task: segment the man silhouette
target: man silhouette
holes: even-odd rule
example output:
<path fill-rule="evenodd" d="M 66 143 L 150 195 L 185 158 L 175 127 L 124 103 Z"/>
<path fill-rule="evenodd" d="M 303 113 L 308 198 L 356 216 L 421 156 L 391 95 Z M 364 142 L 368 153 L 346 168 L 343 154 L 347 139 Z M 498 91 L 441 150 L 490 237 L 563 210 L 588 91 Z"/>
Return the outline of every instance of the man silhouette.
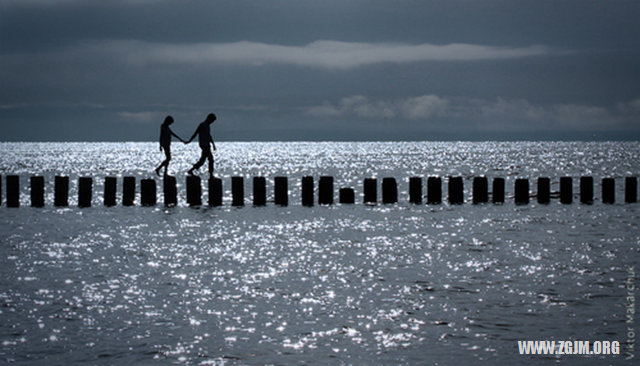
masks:
<path fill-rule="evenodd" d="M 211 179 L 213 176 L 213 163 L 214 163 L 212 154 L 209 143 L 213 145 L 213 150 L 216 150 L 215 144 L 210 133 L 210 125 L 217 119 L 215 114 L 212 113 L 207 116 L 206 120 L 200 123 L 193 135 L 185 144 L 189 143 L 198 135 L 199 146 L 201 149 L 201 157 L 188 172 L 189 175 L 194 175 L 193 171 L 199 169 L 204 164 L 205 160 L 208 160 L 209 176 Z"/>

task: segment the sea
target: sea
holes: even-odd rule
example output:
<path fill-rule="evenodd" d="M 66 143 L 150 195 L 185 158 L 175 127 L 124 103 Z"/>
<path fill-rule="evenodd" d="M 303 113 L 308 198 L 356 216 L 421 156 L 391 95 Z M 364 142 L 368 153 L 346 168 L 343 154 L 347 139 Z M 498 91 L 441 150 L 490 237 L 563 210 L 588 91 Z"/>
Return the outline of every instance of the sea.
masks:
<path fill-rule="evenodd" d="M 185 173 L 200 156 L 197 145 L 174 144 L 170 172 L 178 181 L 178 206 L 163 207 L 161 178 L 153 170 L 165 158 L 155 142 L 97 143 L 0 143 L 0 174 L 3 178 L 0 212 L 0 363 L 24 365 L 330 365 L 436 365 L 495 363 L 526 366 L 532 363 L 567 364 L 633 364 L 640 356 L 634 343 L 640 324 L 633 315 L 640 262 L 640 204 L 624 204 L 623 177 L 640 175 L 640 142 L 217 142 L 214 175 L 223 180 L 224 202 L 222 207 L 189 207 L 185 201 Z M 556 192 L 562 176 L 574 177 L 574 194 L 578 194 L 579 176 L 594 176 L 594 204 L 560 204 L 555 197 L 550 204 L 514 205 L 514 179 L 529 178 L 533 196 L 537 177 L 550 177 L 552 192 Z M 118 178 L 118 206 L 105 208 L 102 195 L 105 176 L 155 178 L 158 185 L 158 206 L 140 207 L 139 193 L 134 207 L 121 206 L 122 181 Z M 319 176 L 333 176 L 335 188 L 354 188 L 356 204 L 317 205 L 301 206 L 301 177 Z M 589 341 L 592 350 L 606 342 L 620 342 L 619 354 L 563 355 L 522 355 L 518 341 Z M 442 176 L 444 201 L 438 205 L 408 203 L 408 177 Z M 471 205 L 471 181 L 477 176 L 506 178 L 506 203 Z M 363 178 L 397 178 L 399 203 L 363 205 Z M 69 207 L 53 207 L 53 176 L 70 176 Z M 46 204 L 43 208 L 30 207 L 29 176 L 45 176 Z M 449 205 L 446 201 L 448 176 L 464 177 L 465 204 Z M 6 208 L 5 176 L 20 175 L 20 208 Z M 93 177 L 93 206 L 77 208 L 77 179 Z M 263 207 L 252 206 L 252 179 L 255 175 L 267 178 L 268 205 Z M 273 177 L 289 177 L 289 206 L 273 205 Z M 231 207 L 231 176 L 245 177 L 245 207 Z M 616 178 L 616 204 L 602 204 L 599 184 L 602 178 Z M 198 172 L 206 183 L 206 165 Z"/>

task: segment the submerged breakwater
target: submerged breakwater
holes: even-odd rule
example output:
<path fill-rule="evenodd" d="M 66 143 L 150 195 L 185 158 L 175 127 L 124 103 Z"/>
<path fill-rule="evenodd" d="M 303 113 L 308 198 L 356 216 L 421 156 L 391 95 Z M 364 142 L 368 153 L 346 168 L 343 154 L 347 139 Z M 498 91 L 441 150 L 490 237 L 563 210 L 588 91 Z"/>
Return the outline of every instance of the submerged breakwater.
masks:
<path fill-rule="evenodd" d="M 559 189 L 552 191 L 550 178 L 537 178 L 537 191 L 531 192 L 528 178 L 517 178 L 514 184 L 513 199 L 516 204 L 528 204 L 533 197 L 540 204 L 549 204 L 552 198 L 559 198 L 560 203 L 569 204 L 574 201 L 573 179 L 569 177 L 561 177 L 558 185 Z M 303 206 L 313 206 L 315 202 L 321 205 L 333 205 L 335 196 L 334 177 L 320 176 L 316 190 L 313 176 L 306 176 L 301 179 L 301 202 Z M 135 206 L 137 186 L 139 187 L 139 198 L 141 206 L 155 206 L 158 201 L 158 192 L 155 179 L 141 179 L 137 185 L 135 177 L 123 177 L 122 182 L 122 190 L 121 201 L 123 206 Z M 427 204 L 439 204 L 443 203 L 442 190 L 442 177 L 428 177 L 427 194 L 423 195 L 423 181 L 421 177 L 409 177 L 408 182 L 408 203 L 421 204 L 426 197 Z M 488 191 L 488 177 L 474 177 L 472 181 L 472 204 L 479 204 L 491 202 L 495 204 L 505 203 L 505 178 L 493 178 L 492 191 Z M 202 206 L 202 183 L 199 176 L 186 176 L 186 203 L 190 206 Z M 31 176 L 30 181 L 30 200 L 33 207 L 45 207 L 45 182 L 43 176 Z M 6 179 L 6 207 L 20 207 L 20 176 L 10 174 Z M 69 186 L 69 176 L 55 176 L 54 187 L 54 205 L 61 207 L 68 206 Z M 93 190 L 93 179 L 89 177 L 79 177 L 77 187 L 79 208 L 92 206 Z M 289 205 L 288 177 L 274 177 L 273 199 L 269 201 L 281 206 Z M 166 176 L 162 179 L 164 206 L 173 206 L 179 203 L 176 176 Z M 448 177 L 448 204 L 464 204 L 464 182 L 462 177 Z M 381 190 L 382 194 L 381 203 L 386 204 L 398 203 L 398 185 L 395 178 L 387 177 L 382 179 Z M 252 201 L 253 206 L 263 206 L 267 204 L 267 182 L 265 177 L 253 177 L 252 184 L 253 192 Z M 581 204 L 594 204 L 594 177 L 580 177 L 579 182 L 578 198 Z M 208 183 L 208 206 L 221 206 L 223 201 L 223 181 L 218 178 L 209 178 Z M 231 180 L 232 206 L 245 206 L 244 176 L 233 176 Z M 616 183 L 614 178 L 602 178 L 600 202 L 607 204 L 616 203 Z M 374 204 L 378 202 L 378 184 L 376 178 L 365 178 L 363 184 L 363 204 Z M 117 177 L 105 177 L 104 182 L 104 206 L 115 206 L 117 201 Z M 638 190 L 637 177 L 625 177 L 624 182 L 624 203 L 637 203 Z M 339 204 L 355 204 L 354 188 L 344 187 L 339 189 Z M 317 202 L 314 198 L 317 191 Z"/>

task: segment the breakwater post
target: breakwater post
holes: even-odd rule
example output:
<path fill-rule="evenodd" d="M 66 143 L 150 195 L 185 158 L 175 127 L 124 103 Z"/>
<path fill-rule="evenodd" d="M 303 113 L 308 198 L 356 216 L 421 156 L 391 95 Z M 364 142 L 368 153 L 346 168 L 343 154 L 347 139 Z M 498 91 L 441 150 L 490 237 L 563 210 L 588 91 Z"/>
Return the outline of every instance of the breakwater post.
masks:
<path fill-rule="evenodd" d="M 611 204 L 615 203 L 615 180 L 612 178 L 603 178 L 602 181 L 602 202 L 605 204 Z"/>
<path fill-rule="evenodd" d="M 104 206 L 116 206 L 117 177 L 105 177 L 104 186 Z"/>
<path fill-rule="evenodd" d="M 237 207 L 244 206 L 244 178 L 239 176 L 235 176 L 231 178 L 232 182 L 232 205 Z"/>
<path fill-rule="evenodd" d="M 208 182 L 208 190 L 209 194 L 208 199 L 208 203 L 210 207 L 222 206 L 223 191 L 222 180 L 219 178 L 211 177 Z"/>
<path fill-rule="evenodd" d="M 382 179 L 382 204 L 390 204 L 397 203 L 398 199 L 397 184 L 395 178 L 387 177 Z"/>
<path fill-rule="evenodd" d="M 593 177 L 587 177 L 585 176 L 580 178 L 580 202 L 583 204 L 593 204 Z"/>
<path fill-rule="evenodd" d="M 418 177 L 409 177 L 409 203 L 420 204 L 422 203 L 422 178 Z"/>
<path fill-rule="evenodd" d="M 636 203 L 637 201 L 637 178 L 635 177 L 626 177 L 625 180 L 625 203 Z"/>
<path fill-rule="evenodd" d="M 154 179 L 142 179 L 140 183 L 141 189 L 141 206 L 155 206 L 157 201 L 156 188 L 156 183 Z"/>
<path fill-rule="evenodd" d="M 313 195 L 314 185 L 313 176 L 303 176 L 301 182 L 301 198 L 303 206 L 310 207 L 314 205 L 314 200 Z"/>
<path fill-rule="evenodd" d="M 44 176 L 31 176 L 30 179 L 31 201 L 31 207 L 42 207 L 45 205 L 44 192 L 45 194 L 44 180 Z"/>
<path fill-rule="evenodd" d="M 505 182 L 504 178 L 495 178 L 493 179 L 492 188 L 492 202 L 495 204 L 503 204 L 505 199 Z"/>
<path fill-rule="evenodd" d="M 123 206 L 133 206 L 135 201 L 135 192 L 136 182 L 135 177 L 128 176 L 123 178 L 123 195 L 122 200 Z"/>
<path fill-rule="evenodd" d="M 187 188 L 187 202 L 189 206 L 198 206 L 202 205 L 202 197 L 201 199 L 202 194 L 201 181 L 200 177 L 196 176 L 187 176 L 186 182 Z"/>
<path fill-rule="evenodd" d="M 334 202 L 333 191 L 334 193 L 334 181 L 333 177 L 329 176 L 322 176 L 319 178 L 318 195 L 318 204 L 323 205 L 332 205 Z"/>
<path fill-rule="evenodd" d="M 570 177 L 561 177 L 560 180 L 560 202 L 563 204 L 571 204 L 573 199 L 573 187 L 572 178 Z"/>
<path fill-rule="evenodd" d="M 253 206 L 266 206 L 266 181 L 265 177 L 253 177 Z"/>
<path fill-rule="evenodd" d="M 518 205 L 525 205 L 529 203 L 529 183 L 528 179 L 523 178 L 515 179 L 515 203 Z"/>
<path fill-rule="evenodd" d="M 6 177 L 6 190 L 7 198 L 6 196 L 7 207 L 20 207 L 20 192 L 19 175 L 11 175 Z"/>
<path fill-rule="evenodd" d="M 377 204 L 377 178 L 365 178 L 363 184 L 364 196 L 362 201 L 366 204 Z"/>
<path fill-rule="evenodd" d="M 91 177 L 80 177 L 78 180 L 78 207 L 90 207 L 92 199 L 92 189 L 93 181 Z"/>
<path fill-rule="evenodd" d="M 274 204 L 281 206 L 288 206 L 288 177 L 274 177 Z"/>
<path fill-rule="evenodd" d="M 545 177 L 541 177 L 537 179 L 537 202 L 540 204 L 550 204 L 550 178 Z"/>
<path fill-rule="evenodd" d="M 473 196 L 472 200 L 473 204 L 488 203 L 488 179 L 485 177 L 474 177 L 472 185 Z"/>
<path fill-rule="evenodd" d="M 440 177 L 428 177 L 427 184 L 427 204 L 442 204 L 442 181 Z"/>
<path fill-rule="evenodd" d="M 339 203 L 344 204 L 354 204 L 355 202 L 355 197 L 354 190 L 351 188 L 341 188 L 339 191 Z"/>
<path fill-rule="evenodd" d="M 463 183 L 463 177 L 453 177 L 449 176 L 448 193 L 448 200 L 450 204 L 464 204 Z"/>
<path fill-rule="evenodd" d="M 69 206 L 68 205 L 69 180 L 69 177 L 65 176 L 56 176 L 54 180 L 54 206 L 63 207 Z"/>
<path fill-rule="evenodd" d="M 175 176 L 171 176 L 165 175 L 163 179 L 163 189 L 164 203 L 165 207 L 177 206 L 177 184 Z"/>

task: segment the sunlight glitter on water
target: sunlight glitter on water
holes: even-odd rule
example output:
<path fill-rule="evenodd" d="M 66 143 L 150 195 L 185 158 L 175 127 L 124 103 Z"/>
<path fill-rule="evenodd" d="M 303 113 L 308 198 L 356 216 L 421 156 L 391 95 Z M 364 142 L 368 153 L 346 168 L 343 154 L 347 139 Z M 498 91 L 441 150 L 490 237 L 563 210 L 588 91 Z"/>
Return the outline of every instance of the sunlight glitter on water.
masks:
<path fill-rule="evenodd" d="M 564 174 L 548 158 L 560 163 L 591 149 L 567 174 L 626 174 L 639 168 L 627 159 L 638 152 L 637 145 L 624 146 L 612 163 L 609 145 L 554 144 L 555 155 L 548 146 L 532 143 L 523 148 L 514 143 L 461 144 L 434 143 L 362 144 L 228 144 L 218 162 L 223 179 L 235 174 L 290 175 L 290 207 L 236 208 L 188 208 L 103 207 L 97 197 L 93 208 L 0 209 L 3 236 L 0 240 L 0 304 L 2 359 L 28 363 L 111 364 L 118 362 L 143 363 L 153 360 L 194 364 L 235 363 L 295 363 L 327 361 L 361 364 L 388 363 L 475 362 L 486 359 L 524 363 L 513 352 L 513 339 L 524 336 L 542 340 L 550 336 L 566 339 L 582 334 L 615 339 L 624 335 L 624 311 L 620 299 L 624 294 L 625 266 L 638 264 L 640 210 L 635 205 L 513 205 L 413 206 L 404 201 L 396 205 L 299 207 L 299 177 L 307 173 L 335 175 L 337 186 L 352 184 L 359 194 L 363 176 L 396 176 L 402 196 L 406 197 L 406 177 L 415 174 L 490 174 L 508 177 Z M 44 144 L 49 156 L 8 152 L 0 157 L 0 169 L 26 175 L 46 166 L 50 175 L 65 172 L 99 177 L 105 174 L 148 176 L 150 170 L 136 165 L 137 158 L 151 167 L 158 162 L 148 152 L 152 144 L 125 144 L 117 158 L 108 154 L 116 144 L 93 146 Z M 70 149 L 76 154 L 95 148 L 94 159 L 72 155 L 64 163 L 52 158 Z M 193 152 L 175 149 L 187 157 L 176 162 L 175 171 L 184 170 Z M 23 165 L 10 160 L 20 158 Z"/>

